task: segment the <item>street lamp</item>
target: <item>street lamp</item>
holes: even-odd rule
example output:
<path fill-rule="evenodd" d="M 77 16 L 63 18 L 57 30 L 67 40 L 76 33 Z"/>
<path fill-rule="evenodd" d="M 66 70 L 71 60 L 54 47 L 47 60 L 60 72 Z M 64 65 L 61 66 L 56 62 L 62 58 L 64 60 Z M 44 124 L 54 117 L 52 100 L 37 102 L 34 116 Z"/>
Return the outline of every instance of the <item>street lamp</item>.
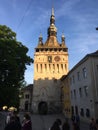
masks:
<path fill-rule="evenodd" d="M 96 27 L 96 30 L 98 30 L 98 27 Z"/>

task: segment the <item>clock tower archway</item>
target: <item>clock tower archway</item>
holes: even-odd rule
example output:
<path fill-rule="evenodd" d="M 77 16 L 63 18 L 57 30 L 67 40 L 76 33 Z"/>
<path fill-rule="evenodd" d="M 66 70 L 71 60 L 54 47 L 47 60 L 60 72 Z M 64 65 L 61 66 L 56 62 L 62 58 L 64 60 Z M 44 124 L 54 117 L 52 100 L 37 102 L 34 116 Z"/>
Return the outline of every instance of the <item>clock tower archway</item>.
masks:
<path fill-rule="evenodd" d="M 48 107 L 47 102 L 43 101 L 39 102 L 38 106 L 38 110 L 39 114 L 47 114 L 48 110 Z"/>

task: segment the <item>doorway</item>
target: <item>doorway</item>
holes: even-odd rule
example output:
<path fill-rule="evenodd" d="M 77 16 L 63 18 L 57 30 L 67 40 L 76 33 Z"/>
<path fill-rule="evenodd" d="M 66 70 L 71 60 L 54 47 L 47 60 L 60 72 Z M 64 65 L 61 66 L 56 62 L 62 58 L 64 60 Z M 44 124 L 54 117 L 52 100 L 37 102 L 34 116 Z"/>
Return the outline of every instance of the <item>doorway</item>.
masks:
<path fill-rule="evenodd" d="M 47 114 L 48 111 L 48 107 L 47 102 L 41 101 L 38 105 L 38 110 L 39 114 Z"/>

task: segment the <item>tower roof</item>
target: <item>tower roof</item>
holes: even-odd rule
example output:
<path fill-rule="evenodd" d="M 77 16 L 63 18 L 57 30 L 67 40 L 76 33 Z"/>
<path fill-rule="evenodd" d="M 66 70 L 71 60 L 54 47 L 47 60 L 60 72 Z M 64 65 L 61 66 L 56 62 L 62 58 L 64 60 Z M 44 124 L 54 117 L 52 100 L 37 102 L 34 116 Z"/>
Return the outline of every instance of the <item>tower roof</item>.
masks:
<path fill-rule="evenodd" d="M 42 36 L 39 37 L 39 42 L 37 48 L 66 48 L 65 43 L 65 38 L 63 34 L 62 37 L 62 42 L 60 45 L 57 39 L 57 29 L 55 25 L 55 21 L 54 8 L 52 8 L 51 12 L 50 21 L 50 25 L 47 30 L 47 36 L 48 34 L 46 42 L 43 44 L 42 40 Z"/>
<path fill-rule="evenodd" d="M 52 8 L 52 10 L 50 20 L 50 25 L 47 31 L 48 37 L 45 43 L 45 46 L 50 47 L 59 47 L 60 46 L 57 40 L 57 29 L 55 25 L 55 19 L 54 12 L 54 8 Z"/>

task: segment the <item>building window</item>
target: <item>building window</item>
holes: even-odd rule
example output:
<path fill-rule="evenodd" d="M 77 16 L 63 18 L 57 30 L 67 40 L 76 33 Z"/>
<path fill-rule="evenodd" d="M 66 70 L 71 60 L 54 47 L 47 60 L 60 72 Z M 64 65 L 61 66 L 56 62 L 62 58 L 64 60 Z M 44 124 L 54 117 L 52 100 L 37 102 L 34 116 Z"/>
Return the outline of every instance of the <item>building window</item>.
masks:
<path fill-rule="evenodd" d="M 77 78 L 79 82 L 80 80 L 80 72 L 77 72 Z"/>
<path fill-rule="evenodd" d="M 97 73 L 98 71 L 98 64 L 97 66 Z"/>
<path fill-rule="evenodd" d="M 63 64 L 61 64 L 61 68 L 63 71 Z"/>
<path fill-rule="evenodd" d="M 71 106 L 71 112 L 73 116 L 74 114 L 74 106 Z"/>
<path fill-rule="evenodd" d="M 51 63 L 52 63 L 52 56 L 48 56 L 48 62 Z"/>
<path fill-rule="evenodd" d="M 40 67 L 42 73 L 42 64 L 40 64 Z"/>
<path fill-rule="evenodd" d="M 74 74 L 72 78 L 73 83 L 75 83 L 75 79 Z"/>
<path fill-rule="evenodd" d="M 53 74 L 55 71 L 55 65 L 53 63 Z"/>
<path fill-rule="evenodd" d="M 73 98 L 73 94 L 71 90 L 71 100 Z"/>
<path fill-rule="evenodd" d="M 83 78 L 87 78 L 87 72 L 85 66 L 83 69 Z"/>
<path fill-rule="evenodd" d="M 82 96 L 82 90 L 83 89 L 79 88 L 79 94 L 81 98 Z"/>
<path fill-rule="evenodd" d="M 88 86 L 84 86 L 84 90 L 85 96 L 88 96 Z"/>
<path fill-rule="evenodd" d="M 70 85 L 72 85 L 72 78 L 70 78 Z"/>
<path fill-rule="evenodd" d="M 38 73 L 38 64 L 36 64 L 36 67 Z"/>
<path fill-rule="evenodd" d="M 88 117 L 89 119 L 90 115 L 90 110 L 88 109 L 86 109 L 86 117 Z"/>
<path fill-rule="evenodd" d="M 57 64 L 57 71 L 59 74 L 59 64 Z"/>
<path fill-rule="evenodd" d="M 78 113 L 78 106 L 75 106 L 75 112 L 77 116 Z"/>
<path fill-rule="evenodd" d="M 65 65 L 65 71 L 67 68 L 66 63 Z"/>
<path fill-rule="evenodd" d="M 84 117 L 84 110 L 85 109 L 81 108 L 80 115 Z"/>
<path fill-rule="evenodd" d="M 29 94 L 26 94 L 25 97 L 27 99 L 29 99 Z"/>
<path fill-rule="evenodd" d="M 76 100 L 76 90 L 74 88 L 74 97 Z"/>
<path fill-rule="evenodd" d="M 47 65 L 45 63 L 45 71 L 47 71 Z"/>

